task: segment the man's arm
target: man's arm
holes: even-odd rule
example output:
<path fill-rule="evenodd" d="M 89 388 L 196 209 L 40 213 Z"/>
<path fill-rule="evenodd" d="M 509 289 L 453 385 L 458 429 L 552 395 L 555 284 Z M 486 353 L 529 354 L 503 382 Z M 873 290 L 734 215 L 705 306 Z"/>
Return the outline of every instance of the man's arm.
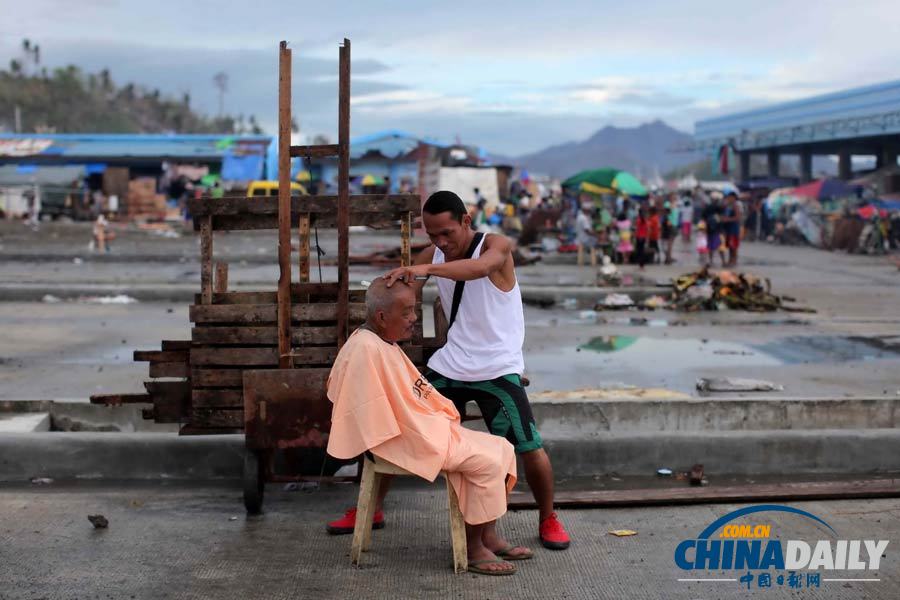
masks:
<path fill-rule="evenodd" d="M 483 246 L 484 250 L 477 259 L 463 259 L 440 264 L 431 264 L 431 256 L 426 263 L 418 263 L 410 267 L 402 267 L 391 271 L 384 276 L 388 281 L 388 287 L 392 285 L 394 281 L 402 279 L 410 283 L 415 282 L 415 276 L 436 276 L 459 281 L 468 281 L 488 276 L 500 270 L 511 255 L 512 244 L 505 236 L 495 235 L 488 235 Z M 434 245 L 430 253 L 433 257 Z"/>

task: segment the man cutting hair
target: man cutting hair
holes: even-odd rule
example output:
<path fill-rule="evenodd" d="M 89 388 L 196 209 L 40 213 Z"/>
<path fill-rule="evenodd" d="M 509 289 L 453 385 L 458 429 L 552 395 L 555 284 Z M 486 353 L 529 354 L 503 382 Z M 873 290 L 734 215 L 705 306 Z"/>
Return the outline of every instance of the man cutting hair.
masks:
<path fill-rule="evenodd" d="M 431 195 L 423 206 L 423 224 L 432 244 L 418 255 L 413 266 L 395 269 L 384 276 L 388 287 L 402 281 L 414 287 L 424 285 L 420 279 L 434 275 L 445 314 L 450 324 L 446 344 L 430 358 L 425 376 L 441 394 L 452 400 L 461 414 L 465 414 L 465 403 L 476 401 L 490 432 L 509 441 L 523 460 L 526 479 L 539 506 L 539 536 L 544 547 L 561 550 L 569 547 L 570 539 L 553 509 L 553 475 L 551 463 L 542 443 L 521 378 L 524 368 L 523 347 L 525 326 L 521 295 L 515 272 L 510 241 L 502 235 L 478 234 L 471 229 L 471 219 L 458 195 L 449 191 L 440 191 Z M 352 533 L 355 522 L 355 512 L 352 508 L 343 518 L 328 524 L 328 531 L 335 534 Z M 385 477 L 377 499 L 374 527 L 384 527 L 383 501 L 390 481 Z"/>

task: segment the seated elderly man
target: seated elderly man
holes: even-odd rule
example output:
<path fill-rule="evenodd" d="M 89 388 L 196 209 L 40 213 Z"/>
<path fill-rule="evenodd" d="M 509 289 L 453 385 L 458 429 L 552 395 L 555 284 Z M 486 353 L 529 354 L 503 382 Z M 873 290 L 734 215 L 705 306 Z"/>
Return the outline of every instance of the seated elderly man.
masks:
<path fill-rule="evenodd" d="M 516 572 L 516 566 L 497 557 L 513 560 L 532 557 L 528 548 L 511 546 L 496 530 L 496 519 L 506 512 L 508 493 L 516 482 L 516 466 L 513 446 L 505 439 L 463 428 L 454 404 L 435 390 L 423 377 L 396 342 L 410 338 L 416 318 L 414 290 L 405 284 L 388 287 L 380 277 L 372 283 L 366 295 L 367 319 L 364 325 L 351 335 L 337 356 L 328 381 L 328 397 L 333 403 L 332 424 L 327 453 L 342 459 L 352 458 L 368 450 L 375 455 L 427 480 L 434 481 L 441 471 L 445 471 L 458 496 L 461 513 L 465 519 L 470 571 L 490 575 L 508 575 Z"/>

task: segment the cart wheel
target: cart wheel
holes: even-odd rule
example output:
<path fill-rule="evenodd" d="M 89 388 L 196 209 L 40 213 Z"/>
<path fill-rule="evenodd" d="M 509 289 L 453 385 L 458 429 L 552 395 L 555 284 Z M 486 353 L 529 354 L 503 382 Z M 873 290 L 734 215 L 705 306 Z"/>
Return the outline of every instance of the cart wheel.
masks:
<path fill-rule="evenodd" d="M 256 515 L 262 513 L 262 508 L 264 492 L 264 469 L 262 464 L 263 458 L 262 454 L 247 450 L 244 455 L 243 476 L 243 492 L 244 502 L 247 514 L 252 515 Z"/>

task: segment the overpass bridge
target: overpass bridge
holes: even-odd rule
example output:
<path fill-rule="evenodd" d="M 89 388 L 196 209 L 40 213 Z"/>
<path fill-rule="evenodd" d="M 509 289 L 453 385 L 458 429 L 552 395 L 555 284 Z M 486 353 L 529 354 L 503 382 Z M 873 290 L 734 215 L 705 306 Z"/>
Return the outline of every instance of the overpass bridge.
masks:
<path fill-rule="evenodd" d="M 855 155 L 875 155 L 877 168 L 896 165 L 900 143 L 900 80 L 821 95 L 699 121 L 695 125 L 694 148 L 703 151 L 715 151 L 729 144 L 739 157 L 739 177 L 743 182 L 750 177 L 750 155 L 761 154 L 767 157 L 767 176 L 778 177 L 780 157 L 784 155 L 797 155 L 800 159 L 801 180 L 808 181 L 812 179 L 812 156 L 817 155 L 837 155 L 839 178 L 848 179 L 852 176 L 851 158 Z"/>

